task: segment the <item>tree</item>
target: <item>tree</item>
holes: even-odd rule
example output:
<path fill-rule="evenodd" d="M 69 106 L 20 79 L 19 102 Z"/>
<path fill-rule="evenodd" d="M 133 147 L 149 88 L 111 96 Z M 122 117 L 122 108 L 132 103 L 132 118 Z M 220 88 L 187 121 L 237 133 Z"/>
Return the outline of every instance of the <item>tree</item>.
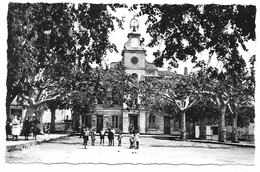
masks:
<path fill-rule="evenodd" d="M 26 116 L 31 116 L 37 109 L 43 111 L 46 103 L 67 94 L 71 87 L 67 79 L 71 77 L 71 72 L 74 68 L 77 60 L 80 67 L 85 71 L 90 70 L 90 63 L 96 62 L 100 65 L 102 57 L 106 54 L 106 50 L 117 51 L 115 45 L 110 43 L 108 34 L 114 30 L 114 21 L 116 21 L 121 28 L 121 20 L 114 16 L 109 11 L 110 9 L 114 10 L 122 5 L 114 4 L 79 4 L 77 10 L 74 4 L 63 3 L 51 4 L 40 3 L 28 4 L 10 3 L 8 11 L 8 69 L 7 86 L 8 90 L 7 95 L 7 113 L 9 113 L 8 108 L 13 99 L 18 95 L 18 100 L 24 105 L 28 106 L 27 112 Z"/>
<path fill-rule="evenodd" d="M 180 5 L 162 4 L 164 5 L 154 4 L 141 4 L 139 15 L 147 15 L 147 33 L 149 33 L 152 38 L 148 46 L 153 47 L 160 45 L 163 41 L 165 48 L 161 51 L 153 52 L 156 58 L 154 62 L 157 66 L 162 67 L 164 59 L 170 61 L 169 64 L 177 68 L 178 64 L 178 61 L 187 61 L 190 57 L 192 62 L 201 63 L 202 61 L 197 60 L 198 53 L 208 49 L 209 55 L 209 59 L 205 59 L 209 61 L 214 54 L 218 60 L 224 63 L 224 68 L 228 73 L 228 74 L 236 76 L 246 64 L 241 55 L 240 57 L 241 51 L 237 51 L 241 46 L 244 51 L 248 51 L 248 50 L 245 44 L 248 40 L 255 40 L 255 25 L 256 7 L 252 5 L 218 5 L 214 4 L 206 5 L 194 5 L 188 4 Z M 134 5 L 132 9 L 136 8 L 138 5 Z M 233 54 L 238 54 L 234 56 Z"/>
<path fill-rule="evenodd" d="M 84 68 L 86 70 L 90 68 L 90 63 L 95 62 L 100 63 L 102 58 L 106 54 L 106 50 L 116 50 L 116 47 L 108 41 L 108 33 L 114 30 L 113 20 L 116 20 L 119 24 L 121 26 L 119 19 L 113 16 L 108 12 L 111 7 L 114 11 L 117 5 L 80 4 L 77 11 L 74 6 L 76 5 L 63 3 L 57 4 L 46 4 L 42 3 L 30 4 L 26 4 L 10 3 L 8 13 L 8 76 L 7 81 L 9 92 L 11 92 L 18 86 L 20 93 L 24 86 L 19 83 L 28 82 L 39 82 L 33 80 L 40 79 L 46 74 L 52 74 L 56 72 L 61 75 L 60 71 L 48 71 L 56 65 L 67 65 L 67 69 L 72 69 L 75 63 L 76 56 L 81 64 Z M 27 75 L 35 79 L 27 79 Z M 79 29 L 75 27 L 77 21 Z M 34 83 L 30 83 L 30 85 L 35 85 Z M 60 78 L 65 77 L 60 75 Z M 97 32 L 99 33 L 97 38 Z"/>
<path fill-rule="evenodd" d="M 255 86 L 254 67 L 255 57 L 254 55 L 251 59 L 251 71 L 244 71 L 244 72 L 239 74 L 239 75 L 232 84 L 233 88 L 232 89 L 230 105 L 229 107 L 230 109 L 232 120 L 232 142 L 238 142 L 238 134 L 237 130 L 238 122 L 238 118 L 239 116 L 243 118 L 247 117 L 248 119 L 249 117 L 249 121 L 253 121 L 254 115 L 254 101 L 255 103 L 254 94 Z M 245 120 L 245 123 L 248 123 L 248 120 Z"/>
<path fill-rule="evenodd" d="M 97 75 L 96 83 L 97 82 L 95 89 L 96 94 L 95 94 L 97 101 L 98 104 L 103 104 L 108 107 L 118 106 L 122 106 L 127 105 L 129 109 L 130 108 L 138 108 L 136 107 L 138 103 L 137 101 L 136 101 L 138 93 L 138 84 L 136 78 L 132 75 L 127 74 L 125 71 L 125 67 L 124 67 L 122 62 L 120 62 L 114 67 L 110 68 L 110 70 L 107 66 L 105 69 L 99 68 L 95 69 L 95 72 Z"/>
<path fill-rule="evenodd" d="M 193 5 L 189 4 L 179 5 L 172 5 L 166 4 L 162 5 L 156 4 L 140 4 L 140 15 L 148 15 L 146 23 L 148 26 L 147 31 L 152 38 L 148 46 L 152 47 L 160 45 L 163 41 L 165 48 L 161 51 L 153 52 L 156 58 L 154 62 L 158 66 L 162 66 L 164 60 L 169 60 L 170 66 L 178 67 L 178 61 L 185 61 L 189 59 L 199 67 L 205 67 L 205 64 L 210 62 L 212 57 L 215 56 L 217 60 L 223 63 L 223 69 L 221 70 L 211 67 L 207 69 L 213 79 L 211 86 L 214 86 L 214 92 L 211 96 L 211 100 L 215 103 L 220 115 L 219 116 L 219 141 L 225 141 L 225 115 L 227 106 L 230 101 L 230 96 L 226 93 L 231 87 L 231 81 L 227 80 L 226 84 L 222 85 L 223 80 L 218 81 L 218 79 L 227 76 L 232 80 L 240 75 L 240 73 L 244 71 L 246 64 L 245 60 L 241 54 L 242 51 L 248 51 L 245 43 L 249 40 L 255 41 L 255 25 L 256 7 L 252 5 L 217 5 L 213 4 L 209 5 Z M 209 51 L 209 58 L 205 60 L 197 60 L 197 54 L 205 50 Z M 138 5 L 133 5 L 133 10 Z"/>
<path fill-rule="evenodd" d="M 189 121 L 193 122 L 194 130 L 195 131 L 195 127 L 199 122 L 200 126 L 200 138 L 205 138 L 205 133 L 203 129 L 205 127 L 205 123 L 206 121 L 208 125 L 216 125 L 218 120 L 218 113 L 216 108 L 213 104 L 213 103 L 208 100 L 206 99 L 208 98 L 203 97 L 199 102 L 192 107 L 188 109 L 186 113 L 187 119 L 187 121 Z M 195 132 L 194 133 L 194 138 L 195 136 Z"/>
<path fill-rule="evenodd" d="M 181 126 L 181 138 L 186 141 L 186 111 L 197 103 L 200 98 L 196 87 L 198 84 L 195 77 L 195 74 L 189 75 L 179 75 L 177 74 L 169 77 L 160 77 L 162 78 L 154 77 L 146 77 L 139 83 L 140 85 L 141 102 L 145 105 L 151 104 L 155 107 L 162 109 L 166 111 L 174 111 L 180 114 Z"/>
<path fill-rule="evenodd" d="M 200 77 L 202 81 L 201 86 L 203 87 L 201 94 L 205 96 L 214 104 L 218 111 L 219 121 L 218 119 L 219 125 L 219 142 L 226 142 L 226 117 L 228 113 L 231 113 L 232 119 L 233 132 L 232 141 L 237 143 L 237 120 L 240 107 L 248 107 L 249 103 L 252 108 L 254 100 L 253 98 L 254 90 L 254 84 L 252 83 L 251 76 L 249 77 L 244 68 L 243 70 L 244 72 L 239 74 L 236 78 L 234 77 L 230 77 L 227 73 L 222 71 L 218 71 L 218 69 L 210 67 L 207 71 L 203 70 L 200 71 Z"/>

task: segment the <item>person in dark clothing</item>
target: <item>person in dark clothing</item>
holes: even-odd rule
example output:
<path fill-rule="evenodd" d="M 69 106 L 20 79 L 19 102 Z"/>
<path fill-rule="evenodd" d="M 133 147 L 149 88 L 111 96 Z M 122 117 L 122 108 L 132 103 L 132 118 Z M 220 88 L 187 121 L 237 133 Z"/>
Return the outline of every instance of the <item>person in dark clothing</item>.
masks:
<path fill-rule="evenodd" d="M 84 135 L 84 127 L 85 126 L 81 125 L 80 133 L 80 137 L 79 138 L 83 137 Z"/>
<path fill-rule="evenodd" d="M 23 130 L 25 138 L 25 140 L 28 140 L 28 136 L 30 135 L 31 131 L 32 123 L 31 125 L 30 117 L 28 117 L 25 121 L 23 125 Z"/>
<path fill-rule="evenodd" d="M 96 141 L 95 136 L 95 129 L 92 129 L 91 132 L 91 143 L 93 147 L 95 144 L 95 139 Z"/>
<path fill-rule="evenodd" d="M 130 147 L 128 148 L 133 149 L 134 147 L 134 133 L 130 133 L 129 139 L 130 143 Z"/>
<path fill-rule="evenodd" d="M 112 145 L 113 131 L 112 133 L 111 129 L 110 128 L 108 132 L 109 146 L 113 146 Z"/>
<path fill-rule="evenodd" d="M 118 142 L 118 146 L 121 146 L 122 138 L 123 138 L 122 133 L 121 131 L 118 135 L 118 139 L 117 137 Z"/>
<path fill-rule="evenodd" d="M 10 122 L 11 124 L 11 120 L 9 117 L 6 122 L 6 140 L 9 140 L 8 135 L 11 135 L 12 134 L 11 129 Z"/>
<path fill-rule="evenodd" d="M 40 121 L 36 118 L 33 122 L 33 138 L 36 140 L 37 135 L 41 134 L 40 133 Z"/>

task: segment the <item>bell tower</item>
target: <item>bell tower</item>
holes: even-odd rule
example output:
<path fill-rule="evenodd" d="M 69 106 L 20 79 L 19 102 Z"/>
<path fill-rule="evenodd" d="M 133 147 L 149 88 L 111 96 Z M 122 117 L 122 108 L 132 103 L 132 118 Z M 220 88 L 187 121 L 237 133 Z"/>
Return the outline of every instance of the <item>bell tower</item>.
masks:
<path fill-rule="evenodd" d="M 142 43 L 140 39 L 141 34 L 138 32 L 139 28 L 139 22 L 136 17 L 135 15 L 132 20 L 130 22 L 130 32 L 128 35 L 128 41 L 124 44 L 124 48 L 122 52 L 123 60 L 124 65 L 126 69 L 125 68 L 126 73 L 133 74 L 137 74 L 139 80 L 142 75 L 145 75 L 145 63 L 146 51 L 143 47 Z"/>

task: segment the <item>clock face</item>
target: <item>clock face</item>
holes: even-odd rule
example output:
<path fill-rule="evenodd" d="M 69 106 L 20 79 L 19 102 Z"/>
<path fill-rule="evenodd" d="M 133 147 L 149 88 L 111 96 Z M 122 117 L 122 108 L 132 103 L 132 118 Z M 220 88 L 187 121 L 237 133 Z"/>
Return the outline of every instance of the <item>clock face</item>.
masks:
<path fill-rule="evenodd" d="M 138 62 L 138 58 L 137 57 L 133 57 L 132 56 L 131 61 L 133 64 L 137 64 Z"/>

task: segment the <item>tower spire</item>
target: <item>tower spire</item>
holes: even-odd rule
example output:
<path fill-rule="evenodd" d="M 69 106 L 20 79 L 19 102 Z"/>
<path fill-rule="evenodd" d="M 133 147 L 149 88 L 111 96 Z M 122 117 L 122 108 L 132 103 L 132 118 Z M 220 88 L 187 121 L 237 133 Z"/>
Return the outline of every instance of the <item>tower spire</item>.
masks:
<path fill-rule="evenodd" d="M 135 13 L 134 15 L 130 22 L 130 30 L 133 32 L 138 32 L 139 28 L 139 22 L 137 18 L 137 16 Z"/>

